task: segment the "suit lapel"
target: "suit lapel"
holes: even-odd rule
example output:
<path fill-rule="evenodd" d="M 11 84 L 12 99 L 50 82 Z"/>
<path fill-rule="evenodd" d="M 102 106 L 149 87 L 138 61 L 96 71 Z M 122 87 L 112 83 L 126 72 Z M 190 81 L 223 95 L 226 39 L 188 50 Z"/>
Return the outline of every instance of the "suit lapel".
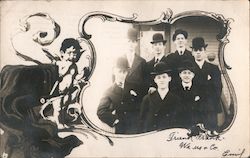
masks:
<path fill-rule="evenodd" d="M 152 107 L 153 105 L 154 112 L 158 112 L 160 109 L 162 105 L 162 100 L 157 90 L 155 93 L 151 94 L 150 98 L 153 104 Z"/>
<path fill-rule="evenodd" d="M 203 69 L 208 72 L 209 72 L 210 66 L 208 62 L 206 61 L 205 61 L 202 68 Z"/>
<path fill-rule="evenodd" d="M 109 94 L 111 99 L 115 104 L 116 105 L 118 105 L 123 96 L 123 90 L 115 84 L 113 84 L 112 88 L 112 92 Z"/>
<path fill-rule="evenodd" d="M 132 66 L 128 74 L 128 76 L 131 76 L 133 73 L 137 73 L 137 71 L 135 71 L 140 64 L 141 62 L 138 56 L 136 55 L 135 55 L 132 65 Z"/>
<path fill-rule="evenodd" d="M 152 72 L 154 68 L 155 58 L 154 58 L 147 63 L 149 71 Z"/>

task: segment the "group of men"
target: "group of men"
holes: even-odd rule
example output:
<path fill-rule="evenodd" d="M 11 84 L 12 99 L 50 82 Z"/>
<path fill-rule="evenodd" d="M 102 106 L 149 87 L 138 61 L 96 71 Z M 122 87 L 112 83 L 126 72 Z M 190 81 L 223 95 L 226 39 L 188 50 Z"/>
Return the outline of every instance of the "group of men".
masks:
<path fill-rule="evenodd" d="M 104 94 L 100 102 L 97 112 L 99 119 L 110 126 L 115 128 L 115 133 L 120 134 L 133 134 L 177 127 L 191 129 L 190 136 L 196 135 L 203 131 L 201 126 L 207 129 L 210 135 L 217 135 L 217 114 L 221 112 L 220 103 L 220 99 L 222 88 L 221 75 L 219 67 L 206 61 L 206 49 L 207 45 L 202 37 L 197 37 L 192 40 L 191 52 L 186 49 L 188 34 L 185 30 L 177 29 L 173 35 L 172 39 L 176 46 L 176 51 L 165 56 L 166 41 L 161 33 L 157 33 L 153 35 L 151 43 L 153 48 L 154 58 L 148 62 L 144 59 L 136 54 L 135 50 L 138 44 L 138 32 L 134 29 L 128 29 L 128 35 L 129 51 L 122 57 L 118 58 L 113 70 L 114 78 L 114 83 Z"/>

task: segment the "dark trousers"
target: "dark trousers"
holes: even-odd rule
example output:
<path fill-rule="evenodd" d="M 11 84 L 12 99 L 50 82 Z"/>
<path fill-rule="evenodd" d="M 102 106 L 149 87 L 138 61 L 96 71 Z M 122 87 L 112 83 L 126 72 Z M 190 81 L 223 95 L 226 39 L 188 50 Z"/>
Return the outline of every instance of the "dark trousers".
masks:
<path fill-rule="evenodd" d="M 211 131 L 213 130 L 217 130 L 218 128 L 218 124 L 217 124 L 218 122 L 217 117 L 217 113 L 213 111 L 207 111 L 205 112 L 199 112 L 198 114 L 198 112 L 194 115 L 195 119 L 194 117 L 194 122 L 193 122 L 194 124 L 203 123 L 205 128 L 206 129 Z"/>

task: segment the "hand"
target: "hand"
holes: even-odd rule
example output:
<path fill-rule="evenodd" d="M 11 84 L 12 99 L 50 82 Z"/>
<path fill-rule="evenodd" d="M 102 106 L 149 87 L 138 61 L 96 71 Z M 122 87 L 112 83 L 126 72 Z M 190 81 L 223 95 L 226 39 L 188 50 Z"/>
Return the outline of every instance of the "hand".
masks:
<path fill-rule="evenodd" d="M 114 126 L 120 122 L 118 121 L 120 120 L 116 119 L 113 124 L 113 126 Z"/>
<path fill-rule="evenodd" d="M 137 94 L 134 90 L 130 90 L 130 94 L 134 96 L 137 96 Z"/>
<path fill-rule="evenodd" d="M 154 87 L 150 87 L 148 91 L 149 94 L 151 94 L 156 91 L 156 88 Z"/>

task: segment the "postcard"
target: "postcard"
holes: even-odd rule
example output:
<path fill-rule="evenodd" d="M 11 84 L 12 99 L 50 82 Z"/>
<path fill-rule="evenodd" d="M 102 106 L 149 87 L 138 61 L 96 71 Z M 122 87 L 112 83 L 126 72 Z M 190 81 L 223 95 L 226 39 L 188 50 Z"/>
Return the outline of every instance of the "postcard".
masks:
<path fill-rule="evenodd" d="M 208 157 L 241 158 L 250 156 L 249 119 L 249 1 L 244 0 L 240 1 L 162 1 L 158 0 L 136 1 L 58 1 L 54 0 L 40 1 L 7 1 L 0 1 L 1 12 L 0 22 L 1 33 L 0 48 L 0 158 L 31 158 L 118 157 Z"/>

